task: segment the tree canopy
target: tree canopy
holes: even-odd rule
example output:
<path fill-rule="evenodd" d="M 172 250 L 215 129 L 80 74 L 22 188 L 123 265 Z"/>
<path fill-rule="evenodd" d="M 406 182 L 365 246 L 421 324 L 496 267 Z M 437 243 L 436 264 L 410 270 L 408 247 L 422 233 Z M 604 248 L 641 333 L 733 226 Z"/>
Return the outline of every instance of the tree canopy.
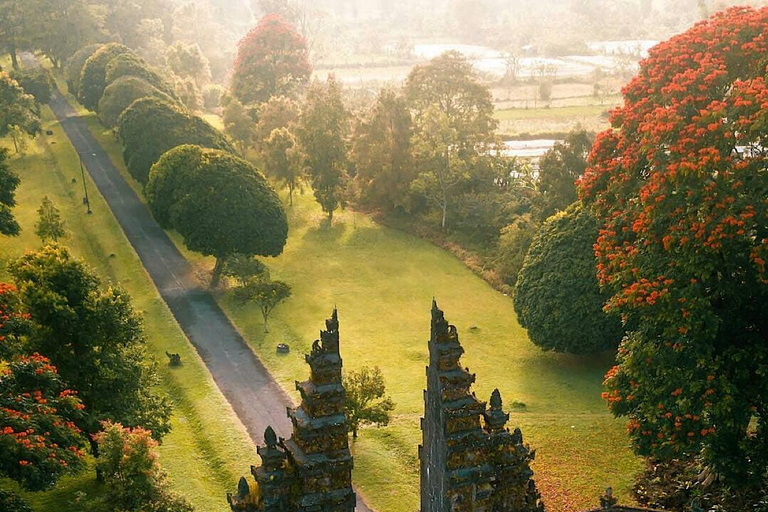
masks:
<path fill-rule="evenodd" d="M 202 119 L 183 110 L 176 105 L 158 98 L 146 97 L 133 102 L 118 118 L 119 133 L 124 145 L 123 157 L 132 176 L 142 183 L 147 183 L 150 169 L 166 151 L 183 144 L 193 144 L 234 153 L 234 148 L 218 130 Z"/>
<path fill-rule="evenodd" d="M 17 126 L 26 132 L 32 135 L 38 133 L 41 129 L 39 114 L 34 98 L 31 94 L 27 94 L 16 81 L 11 78 L 7 73 L 0 71 L 0 137 L 7 135 L 9 131 L 13 126 Z"/>
<path fill-rule="evenodd" d="M 655 47 L 624 91 L 625 103 L 610 116 L 614 129 L 599 134 L 590 158 L 590 165 L 580 183 L 580 197 L 597 212 L 601 229 L 596 245 L 598 279 L 611 295 L 608 308 L 622 315 L 631 333 L 619 348 L 618 365 L 606 376 L 606 397 L 614 414 L 628 417 L 630 435 L 638 453 L 664 459 L 699 454 L 730 486 L 741 487 L 761 481 L 768 467 L 768 344 L 768 317 L 764 306 L 768 303 L 768 189 L 766 127 L 768 100 L 765 72 L 768 25 L 768 9 L 731 8 Z"/>
<path fill-rule="evenodd" d="M 216 287 L 225 260 L 235 254 L 269 256 L 278 256 L 286 243 L 288 227 L 284 209 L 276 193 L 264 176 L 250 163 L 229 153 L 190 145 L 182 145 L 168 152 L 153 166 L 145 191 L 149 208 L 161 226 L 174 229 L 183 236 L 185 244 L 190 250 L 217 257 L 211 285 Z"/>
<path fill-rule="evenodd" d="M 352 431 L 353 438 L 357 438 L 359 427 L 366 424 L 385 425 L 389 424 L 390 414 L 395 406 L 394 402 L 385 395 L 386 391 L 384 377 L 378 365 L 373 367 L 364 367 L 357 371 L 351 371 L 343 375 L 343 384 L 345 392 L 345 399 L 344 404 L 346 416 Z"/>
<path fill-rule="evenodd" d="M 81 72 L 80 78 L 78 84 L 78 92 L 77 96 L 80 103 L 89 110 L 93 111 L 97 111 L 99 101 L 106 86 L 106 77 L 107 67 L 111 60 L 122 54 L 129 54 L 133 52 L 127 47 L 117 43 L 110 43 L 102 46 L 97 50 L 86 60 Z"/>
<path fill-rule="evenodd" d="M 312 72 L 312 67 L 308 59 L 307 43 L 301 35 L 277 14 L 271 14 L 262 18 L 257 25 L 243 37 L 239 44 L 230 85 L 232 94 L 244 104 L 266 102 L 271 96 L 282 95 L 290 96 L 297 86 L 307 82 Z"/>
<path fill-rule="evenodd" d="M 300 188 L 303 174 L 302 155 L 294 136 L 288 128 L 278 128 L 273 131 L 268 139 L 264 141 L 262 153 L 265 165 L 265 170 L 268 175 L 275 178 L 289 188 L 289 205 L 293 205 L 293 194 L 296 188 Z"/>
<path fill-rule="evenodd" d="M 583 355 L 596 352 L 617 346 L 623 334 L 619 317 L 606 315 L 603 311 L 606 295 L 600 292 L 595 274 L 596 261 L 593 246 L 598 234 L 598 228 L 594 216 L 578 202 L 566 210 L 548 218 L 534 238 L 526 256 L 514 289 L 514 306 L 520 325 L 527 329 L 530 340 L 544 349 Z"/>
<path fill-rule="evenodd" d="M 42 490 L 48 488 L 62 476 L 76 471 L 84 466 L 82 447 L 83 438 L 74 422 L 82 416 L 83 405 L 75 392 L 67 388 L 48 358 L 36 353 L 30 356 L 20 356 L 11 360 L 6 370 L 0 373 L 0 468 L 0 475 L 12 478 L 29 490 Z"/>
<path fill-rule="evenodd" d="M 8 150 L 5 148 L 0 148 L 0 234 L 14 236 L 20 232 L 20 227 L 15 219 L 11 210 L 16 204 L 15 197 L 15 191 L 20 183 L 19 177 L 11 170 L 8 161 Z"/>
<path fill-rule="evenodd" d="M 128 75 L 120 77 L 112 82 L 106 87 L 100 100 L 98 110 L 99 114 L 99 118 L 104 125 L 110 128 L 115 126 L 120 115 L 126 109 L 135 101 L 142 98 L 149 97 L 160 99 L 170 104 L 174 104 L 174 99 L 144 80 L 135 76 Z"/>
<path fill-rule="evenodd" d="M 76 96 L 79 90 L 80 77 L 81 77 L 83 68 L 87 60 L 98 50 L 104 45 L 101 44 L 91 44 L 81 48 L 70 57 L 65 68 L 65 74 L 67 82 L 68 91 L 72 94 Z"/>
<path fill-rule="evenodd" d="M 494 141 L 494 133 L 497 123 L 493 117 L 493 106 L 489 89 L 480 83 L 470 62 L 458 52 L 451 51 L 438 56 L 427 64 L 414 67 L 406 80 L 405 94 L 413 116 L 413 137 L 411 142 L 416 167 L 419 171 L 411 186 L 412 191 L 425 197 L 441 211 L 441 228 L 446 229 L 448 211 L 462 184 L 469 181 L 477 167 L 477 158 L 488 154 L 489 144 Z"/>
<path fill-rule="evenodd" d="M 343 192 L 347 179 L 346 165 L 347 165 L 346 139 L 349 115 L 342 101 L 340 84 L 330 75 L 326 83 L 315 82 L 309 87 L 297 130 L 297 135 L 304 155 L 307 172 L 310 177 L 315 197 L 328 217 L 329 222 L 332 222 L 334 211 L 345 204 Z"/>
<path fill-rule="evenodd" d="M 582 176 L 587 166 L 587 157 L 592 146 L 594 138 L 584 130 L 576 130 L 567 134 L 564 141 L 555 143 L 552 149 L 546 152 L 540 160 L 538 166 L 539 170 L 538 187 L 539 195 L 536 200 L 536 214 L 542 221 L 559 211 L 563 211 L 577 200 L 576 180 Z"/>
<path fill-rule="evenodd" d="M 108 86 L 124 76 L 132 76 L 142 79 L 167 95 L 175 99 L 174 87 L 167 79 L 149 65 L 144 59 L 133 53 L 123 53 L 110 60 L 106 66 L 105 83 Z"/>
<path fill-rule="evenodd" d="M 83 262 L 71 257 L 66 248 L 53 245 L 27 254 L 9 265 L 10 272 L 18 288 L 23 310 L 30 315 L 31 327 L 25 343 L 25 353 L 39 352 L 49 358 L 64 382 L 78 391 L 78 396 L 86 407 L 83 417 L 75 421 L 80 428 L 90 435 L 98 431 L 100 421 L 110 419 L 134 426 L 140 425 L 151 430 L 158 439 L 168 432 L 170 411 L 167 401 L 153 393 L 153 387 L 157 381 L 155 366 L 146 353 L 140 315 L 133 309 L 127 293 L 115 288 L 102 289 L 98 278 Z"/>
<path fill-rule="evenodd" d="M 412 127 L 411 115 L 404 97 L 392 88 L 385 88 L 380 92 L 374 105 L 367 114 L 356 126 L 351 158 L 355 165 L 355 182 L 361 203 L 387 211 L 392 211 L 407 204 L 410 193 L 409 187 L 412 180 L 414 171 L 411 160 L 411 150 L 410 143 Z"/>

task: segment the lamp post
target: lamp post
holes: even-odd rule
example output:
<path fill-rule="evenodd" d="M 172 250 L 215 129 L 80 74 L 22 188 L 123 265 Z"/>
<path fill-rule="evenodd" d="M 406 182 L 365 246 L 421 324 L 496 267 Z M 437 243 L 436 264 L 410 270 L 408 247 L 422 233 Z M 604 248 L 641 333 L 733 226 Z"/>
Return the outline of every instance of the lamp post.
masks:
<path fill-rule="evenodd" d="M 81 178 L 83 183 L 84 191 L 84 202 L 87 207 L 87 213 L 92 215 L 92 211 L 90 205 L 87 188 L 87 185 L 84 173 L 84 166 L 82 160 L 81 154 L 78 154 L 80 165 L 81 174 Z"/>

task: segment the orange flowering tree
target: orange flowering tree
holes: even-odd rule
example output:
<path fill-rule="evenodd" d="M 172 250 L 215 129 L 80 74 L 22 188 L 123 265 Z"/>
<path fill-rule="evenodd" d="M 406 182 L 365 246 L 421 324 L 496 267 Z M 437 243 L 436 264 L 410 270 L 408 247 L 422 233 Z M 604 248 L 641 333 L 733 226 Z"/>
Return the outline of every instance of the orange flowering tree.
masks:
<path fill-rule="evenodd" d="M 11 361 L 0 375 L 0 475 L 12 478 L 30 490 L 41 490 L 50 486 L 65 473 L 80 469 L 83 465 L 83 454 L 81 450 L 84 440 L 74 422 L 78 418 L 83 407 L 75 392 L 65 388 L 55 368 L 46 357 L 36 353 L 30 356 L 21 356 Z"/>
<path fill-rule="evenodd" d="M 614 415 L 629 417 L 629 431 L 637 452 L 663 460 L 701 454 L 709 465 L 736 487 L 764 477 L 768 461 L 768 251 L 768 9 L 732 8 L 653 48 L 636 76 L 624 89 L 625 104 L 611 113 L 612 129 L 599 134 L 590 156 L 590 165 L 579 184 L 581 198 L 598 213 L 602 228 L 595 246 L 600 284 L 613 294 L 605 307 L 620 313 L 630 333 L 620 347 L 616 365 L 607 375 L 605 396 Z"/>
<path fill-rule="evenodd" d="M 261 19 L 257 25 L 239 42 L 238 49 L 230 84 L 232 94 L 243 104 L 267 102 L 272 96 L 290 96 L 297 86 L 307 82 L 312 72 L 306 40 L 294 28 L 277 14 L 269 14 Z"/>

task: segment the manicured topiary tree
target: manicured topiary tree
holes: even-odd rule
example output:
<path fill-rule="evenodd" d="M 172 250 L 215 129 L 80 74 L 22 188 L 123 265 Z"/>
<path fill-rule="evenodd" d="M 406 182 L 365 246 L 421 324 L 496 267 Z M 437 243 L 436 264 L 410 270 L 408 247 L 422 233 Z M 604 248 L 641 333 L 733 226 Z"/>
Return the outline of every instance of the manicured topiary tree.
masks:
<path fill-rule="evenodd" d="M 189 145 L 184 145 L 167 152 L 153 167 L 145 190 L 148 204 L 154 216 L 163 227 L 175 229 L 183 236 L 185 245 L 191 250 L 217 257 L 210 286 L 217 286 L 225 260 L 233 254 L 275 256 L 281 253 L 286 242 L 288 227 L 284 210 L 277 194 L 263 175 L 248 162 L 226 152 Z"/>
<path fill-rule="evenodd" d="M 72 94 L 76 96 L 78 92 L 81 74 L 87 60 L 98 50 L 104 45 L 101 44 L 92 44 L 84 47 L 77 51 L 69 60 L 65 69 L 65 73 L 68 91 Z"/>
<path fill-rule="evenodd" d="M 514 307 L 520 324 L 528 330 L 529 339 L 543 349 L 582 355 L 617 347 L 623 332 L 618 317 L 606 315 L 602 309 L 607 296 L 600 292 L 595 274 L 596 259 L 592 248 L 599 232 L 594 216 L 578 202 L 566 210 L 547 219 L 535 237 L 529 249 L 515 286 Z"/>
<path fill-rule="evenodd" d="M 83 67 L 78 86 L 78 100 L 84 107 L 92 111 L 97 111 L 99 101 L 106 86 L 106 68 L 110 61 L 119 55 L 123 54 L 132 53 L 132 50 L 118 43 L 109 43 L 96 50 L 86 61 Z"/>
<path fill-rule="evenodd" d="M 303 37 L 277 14 L 271 14 L 262 18 L 256 27 L 251 30 L 239 43 L 230 85 L 232 94 L 244 104 L 266 102 L 270 97 L 280 95 L 290 96 L 297 86 L 307 82 L 312 72 L 312 67 L 309 62 L 307 44 Z"/>
<path fill-rule="evenodd" d="M 615 415 L 629 418 L 629 432 L 637 453 L 663 459 L 699 455 L 732 488 L 764 488 L 768 461 L 768 314 L 768 172 L 768 87 L 766 80 L 768 9 L 732 8 L 653 48 L 636 76 L 625 88 L 623 105 L 611 114 L 613 129 L 599 134 L 590 156 L 590 165 L 580 183 L 580 195 L 598 214 L 601 229 L 596 245 L 598 279 L 611 294 L 609 309 L 621 314 L 632 332 L 619 348 L 618 365 L 607 374 L 605 397 Z"/>
<path fill-rule="evenodd" d="M 175 103 L 172 98 L 143 79 L 135 76 L 126 75 L 119 78 L 112 82 L 106 87 L 99 103 L 98 111 L 100 120 L 105 126 L 110 128 L 115 126 L 120 115 L 127 108 L 136 100 L 146 97 L 153 97 L 171 103 Z"/>
<path fill-rule="evenodd" d="M 204 120 L 185 111 L 176 105 L 158 98 L 149 97 L 140 99 L 131 104 L 118 118 L 119 133 L 124 144 L 123 157 L 132 176 L 142 183 L 147 183 L 150 168 L 166 151 L 183 144 L 191 144 L 231 152 L 236 151 L 222 134 Z"/>
<path fill-rule="evenodd" d="M 107 86 L 124 76 L 131 76 L 139 78 L 145 81 L 172 98 L 176 99 L 173 85 L 165 78 L 151 67 L 144 59 L 133 53 L 124 53 L 110 60 L 106 67 L 105 82 Z"/>

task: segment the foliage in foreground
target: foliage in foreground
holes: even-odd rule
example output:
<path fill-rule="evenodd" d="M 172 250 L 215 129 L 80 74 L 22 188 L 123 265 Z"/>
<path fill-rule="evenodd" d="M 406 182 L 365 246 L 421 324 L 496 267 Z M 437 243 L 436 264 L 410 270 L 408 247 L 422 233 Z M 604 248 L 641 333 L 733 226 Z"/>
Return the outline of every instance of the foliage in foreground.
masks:
<path fill-rule="evenodd" d="M 89 512 L 146 512 L 192 512 L 193 508 L 184 498 L 170 490 L 167 476 L 160 466 L 156 450 L 158 442 L 152 438 L 151 432 L 139 427 L 133 429 L 124 427 L 118 423 L 106 422 L 102 424 L 103 430 L 94 436 L 100 449 L 96 464 L 107 488 L 106 493 L 96 502 L 89 507 Z"/>
<path fill-rule="evenodd" d="M 22 87 L 4 71 L 0 71 L 0 137 L 7 135 L 13 126 L 17 126 L 30 135 L 36 135 L 41 129 L 38 109 L 33 96 L 26 93 Z"/>
<path fill-rule="evenodd" d="M 598 280 L 611 294 L 610 309 L 622 315 L 631 333 L 620 346 L 617 366 L 606 375 L 606 397 L 614 415 L 629 417 L 629 433 L 637 452 L 662 460 L 698 455 L 734 489 L 761 487 L 768 471 L 768 317 L 764 306 L 768 303 L 768 182 L 765 132 L 768 109 L 768 89 L 765 78 L 765 56 L 768 51 L 768 9 L 736 8 L 725 11 L 654 48 L 625 90 L 625 105 L 612 113 L 613 130 L 600 133 L 592 152 L 590 166 L 580 184 L 580 195 L 597 213 L 602 227 L 596 245 Z"/>
<path fill-rule="evenodd" d="M 595 273 L 596 260 L 593 247 L 599 231 L 594 216 L 577 202 L 565 211 L 550 217 L 536 235 L 526 256 L 515 287 L 514 305 L 520 324 L 527 329 L 529 337 L 535 344 L 547 350 L 584 355 L 616 347 L 623 336 L 619 317 L 606 315 L 603 311 L 606 295 L 600 292 Z"/>
<path fill-rule="evenodd" d="M 155 437 L 160 438 L 169 430 L 170 407 L 166 399 L 158 396 L 152 390 L 157 381 L 156 364 L 146 354 L 140 316 L 133 308 L 128 294 L 117 288 L 102 289 L 95 273 L 81 261 L 71 257 L 67 249 L 53 244 L 29 253 L 9 265 L 9 270 L 18 288 L 23 310 L 30 314 L 31 328 L 25 338 L 23 348 L 26 353 L 39 352 L 49 358 L 63 381 L 76 390 L 85 407 L 84 414 L 75 422 L 88 436 L 100 430 L 99 422 L 108 419 L 151 429 Z"/>
<path fill-rule="evenodd" d="M 36 353 L 30 356 L 21 356 L 14 358 L 0 375 L 0 475 L 16 480 L 25 488 L 32 490 L 42 490 L 51 486 L 64 474 L 77 471 L 84 466 L 82 447 L 84 440 L 74 422 L 81 418 L 83 406 L 73 390 L 67 389 L 48 358 Z"/>

